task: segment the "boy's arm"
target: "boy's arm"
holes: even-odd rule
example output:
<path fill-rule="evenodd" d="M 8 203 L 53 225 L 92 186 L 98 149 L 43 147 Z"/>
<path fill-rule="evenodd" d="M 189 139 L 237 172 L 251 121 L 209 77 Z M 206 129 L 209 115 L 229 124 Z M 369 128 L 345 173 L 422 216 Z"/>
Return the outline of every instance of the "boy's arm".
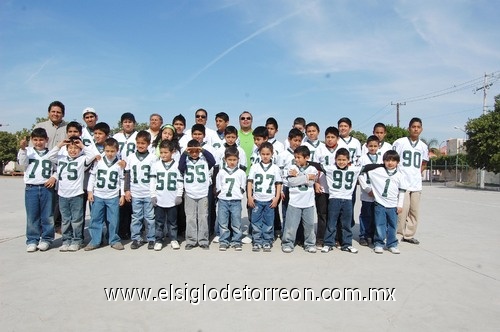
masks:
<path fill-rule="evenodd" d="M 187 153 L 185 152 L 181 154 L 178 165 L 178 168 L 182 175 L 185 173 L 186 169 L 186 165 Z"/>
<path fill-rule="evenodd" d="M 215 159 L 212 154 L 208 151 L 204 149 L 201 150 L 201 151 L 206 160 L 208 164 L 209 168 L 210 169 L 214 167 L 216 163 Z"/>
<path fill-rule="evenodd" d="M 253 181 L 252 179 L 248 179 L 247 182 L 247 203 L 249 207 L 254 208 L 255 206 L 255 205 L 253 197 Z"/>
<path fill-rule="evenodd" d="M 299 174 L 296 176 L 288 176 L 287 178 L 288 186 L 291 187 L 297 187 L 301 185 L 308 184 L 309 180 L 309 176 L 305 174 Z"/>
<path fill-rule="evenodd" d="M 123 177 L 120 181 L 121 185 L 121 191 L 122 191 L 126 201 L 130 202 L 131 200 L 130 183 L 131 179 L 130 176 L 130 172 L 129 170 L 125 170 L 123 173 Z"/>
<path fill-rule="evenodd" d="M 380 167 L 384 167 L 384 164 L 368 164 L 364 166 L 363 165 L 361 172 L 368 172 Z"/>

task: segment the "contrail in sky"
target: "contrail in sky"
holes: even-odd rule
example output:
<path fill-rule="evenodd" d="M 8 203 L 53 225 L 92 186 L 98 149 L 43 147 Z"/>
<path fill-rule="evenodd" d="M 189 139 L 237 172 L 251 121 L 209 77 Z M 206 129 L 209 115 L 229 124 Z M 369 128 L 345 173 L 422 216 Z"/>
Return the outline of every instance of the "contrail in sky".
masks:
<path fill-rule="evenodd" d="M 28 83 L 40 73 L 44 68 L 53 58 L 54 57 L 51 57 L 42 64 L 39 69 L 35 72 L 24 82 L 25 84 Z"/>

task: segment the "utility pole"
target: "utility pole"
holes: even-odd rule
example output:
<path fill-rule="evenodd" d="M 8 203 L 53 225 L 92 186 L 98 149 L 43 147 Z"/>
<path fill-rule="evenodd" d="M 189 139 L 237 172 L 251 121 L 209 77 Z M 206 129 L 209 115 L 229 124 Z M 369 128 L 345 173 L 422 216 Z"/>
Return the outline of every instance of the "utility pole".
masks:
<path fill-rule="evenodd" d="M 488 83 L 488 77 L 490 76 L 485 73 L 484 76 L 483 86 L 479 88 L 476 88 L 475 92 L 482 90 L 483 90 L 483 115 L 487 113 L 486 101 L 487 95 L 487 89 L 488 89 L 494 84 L 492 83 Z"/>
<path fill-rule="evenodd" d="M 399 113 L 400 105 L 406 105 L 406 102 L 399 102 L 395 103 L 391 102 L 391 105 L 396 105 L 396 107 L 397 115 L 396 113 L 397 119 L 397 127 L 400 127 L 400 115 Z"/>

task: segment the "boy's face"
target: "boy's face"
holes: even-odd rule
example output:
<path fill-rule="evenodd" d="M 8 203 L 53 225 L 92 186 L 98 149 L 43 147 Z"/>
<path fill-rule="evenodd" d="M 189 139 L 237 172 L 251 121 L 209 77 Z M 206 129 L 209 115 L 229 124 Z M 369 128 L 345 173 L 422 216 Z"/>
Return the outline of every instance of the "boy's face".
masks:
<path fill-rule="evenodd" d="M 302 138 L 300 136 L 296 136 L 288 139 L 290 145 L 290 149 L 293 151 L 302 144 Z"/>
<path fill-rule="evenodd" d="M 233 133 L 232 133 L 225 135 L 225 140 L 228 145 L 235 145 L 237 139 L 237 135 Z"/>
<path fill-rule="evenodd" d="M 225 158 L 226 163 L 229 168 L 233 168 L 237 167 L 239 159 L 235 156 L 229 156 Z"/>
<path fill-rule="evenodd" d="M 229 123 L 229 122 L 224 121 L 222 118 L 218 118 L 218 116 L 215 120 L 216 127 L 219 132 L 224 132 Z"/>
<path fill-rule="evenodd" d="M 117 148 L 113 146 L 107 146 L 104 148 L 104 152 L 107 159 L 111 161 L 112 160 L 114 160 L 118 152 Z"/>
<path fill-rule="evenodd" d="M 398 164 L 399 163 L 395 160 L 384 160 L 384 164 L 385 168 L 386 168 L 391 170 L 396 168 Z"/>
<path fill-rule="evenodd" d="M 332 148 L 336 146 L 338 141 L 338 137 L 335 135 L 331 133 L 327 133 L 329 134 L 325 135 L 325 145 L 330 148 Z"/>
<path fill-rule="evenodd" d="M 186 150 L 191 158 L 195 159 L 199 158 L 200 153 L 201 151 L 201 147 L 188 147 Z"/>
<path fill-rule="evenodd" d="M 96 144 L 102 145 L 106 139 L 107 137 L 107 136 L 103 131 L 99 130 L 95 130 L 94 133 L 94 140 Z"/>
<path fill-rule="evenodd" d="M 195 114 L 195 122 L 198 124 L 206 125 L 207 120 L 207 116 L 206 116 L 205 112 L 201 111 L 197 111 Z"/>
<path fill-rule="evenodd" d="M 33 137 L 32 136 L 31 141 L 35 150 L 41 150 L 45 149 L 48 139 L 40 137 Z"/>
<path fill-rule="evenodd" d="M 166 162 L 170 162 L 172 159 L 172 151 L 166 148 L 160 148 L 160 157 L 162 161 Z"/>
<path fill-rule="evenodd" d="M 314 141 L 318 139 L 319 132 L 316 127 L 312 126 L 308 126 L 310 127 L 307 127 L 306 132 L 307 137 L 311 140 Z"/>
<path fill-rule="evenodd" d="M 274 138 L 278 130 L 277 130 L 273 124 L 268 124 L 266 127 L 266 128 L 268 132 L 269 138 Z"/>
<path fill-rule="evenodd" d="M 376 127 L 373 132 L 374 135 L 382 142 L 384 139 L 386 135 L 386 130 L 382 127 Z"/>
<path fill-rule="evenodd" d="M 204 135 L 201 131 L 192 131 L 192 138 L 196 140 L 201 143 L 202 143 L 205 136 Z"/>
<path fill-rule="evenodd" d="M 261 144 L 267 141 L 267 138 L 262 137 L 254 136 L 254 144 L 258 147 L 260 147 L 260 145 L 263 145 Z"/>
<path fill-rule="evenodd" d="M 413 122 L 411 126 L 409 128 L 410 137 L 413 141 L 414 140 L 418 139 L 420 135 L 423 130 L 422 124 L 420 122 L 416 121 L 417 122 Z"/>
<path fill-rule="evenodd" d="M 133 132 L 135 128 L 135 122 L 131 120 L 127 119 L 125 119 L 124 121 L 123 119 L 122 125 L 123 131 L 128 134 Z"/>
<path fill-rule="evenodd" d="M 379 147 L 378 142 L 375 141 L 371 141 L 367 143 L 367 147 L 369 154 L 374 155 L 377 153 Z"/>
<path fill-rule="evenodd" d="M 167 128 L 162 131 L 161 138 L 162 140 L 166 140 L 171 141 L 173 138 L 173 132 L 168 128 Z"/>
<path fill-rule="evenodd" d="M 81 152 L 81 148 L 79 146 L 74 143 L 71 143 L 67 145 L 67 150 L 68 154 L 71 158 L 75 158 L 79 156 Z"/>
<path fill-rule="evenodd" d="M 338 155 L 335 159 L 336 163 L 339 168 L 345 168 L 349 163 L 349 158 L 346 156 L 342 155 Z"/>
<path fill-rule="evenodd" d="M 90 112 L 87 112 L 83 117 L 84 122 L 85 122 L 87 127 L 92 129 L 96 125 L 98 118 L 94 113 Z"/>
<path fill-rule="evenodd" d="M 296 165 L 302 167 L 306 165 L 308 160 L 309 160 L 309 156 L 305 157 L 303 155 L 299 154 L 294 154 L 294 158 L 295 162 Z"/>
<path fill-rule="evenodd" d="M 351 128 L 347 123 L 343 122 L 341 122 L 338 126 L 340 137 L 344 137 L 342 138 L 348 137 L 350 132 Z"/>
<path fill-rule="evenodd" d="M 182 121 L 178 120 L 174 122 L 173 125 L 176 130 L 177 134 L 182 134 L 184 132 L 185 126 Z"/>
<path fill-rule="evenodd" d="M 143 153 L 147 152 L 148 146 L 149 146 L 149 142 L 147 140 L 140 138 L 138 139 L 136 139 L 136 148 L 139 153 Z"/>
<path fill-rule="evenodd" d="M 272 151 L 268 148 L 264 148 L 259 152 L 261 157 L 261 161 L 266 164 L 267 164 L 271 162 L 272 155 Z"/>
<path fill-rule="evenodd" d="M 81 132 L 76 128 L 74 127 L 70 127 L 66 129 L 67 136 L 68 138 L 73 136 L 77 136 L 79 137 L 81 136 Z"/>

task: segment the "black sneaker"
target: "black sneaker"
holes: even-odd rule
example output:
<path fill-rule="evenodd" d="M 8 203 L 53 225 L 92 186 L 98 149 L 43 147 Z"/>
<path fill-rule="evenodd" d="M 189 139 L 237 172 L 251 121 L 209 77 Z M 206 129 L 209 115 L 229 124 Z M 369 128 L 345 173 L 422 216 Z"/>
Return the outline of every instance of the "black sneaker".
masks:
<path fill-rule="evenodd" d="M 259 252 L 261 250 L 261 246 L 258 244 L 254 244 L 252 248 L 252 251 L 255 252 Z"/>
<path fill-rule="evenodd" d="M 153 241 L 149 241 L 148 244 L 148 250 L 153 250 L 155 245 L 155 242 Z"/>
<path fill-rule="evenodd" d="M 232 247 L 236 250 L 234 251 L 242 251 L 242 245 L 238 243 L 236 245 L 235 243 Z"/>
<path fill-rule="evenodd" d="M 407 239 L 403 238 L 402 241 L 405 242 L 417 245 L 420 243 L 417 239 L 413 238 Z"/>
<path fill-rule="evenodd" d="M 263 251 L 266 252 L 271 252 L 271 245 L 269 244 L 264 244 L 263 247 Z"/>
<path fill-rule="evenodd" d="M 200 248 L 204 250 L 209 250 L 209 245 L 207 244 L 203 244 L 199 246 L 201 247 Z"/>
<path fill-rule="evenodd" d="M 363 238 L 360 238 L 359 240 L 359 244 L 362 246 L 368 246 L 368 242 L 367 239 Z"/>
<path fill-rule="evenodd" d="M 185 250 L 190 250 L 194 248 L 196 246 L 191 244 L 186 244 L 185 246 Z"/>
<path fill-rule="evenodd" d="M 130 246 L 130 248 L 134 250 L 139 248 L 141 245 L 139 241 L 135 240 L 133 240 Z"/>
<path fill-rule="evenodd" d="M 228 249 L 228 245 L 223 243 L 222 242 L 219 246 L 219 251 L 226 251 Z"/>

